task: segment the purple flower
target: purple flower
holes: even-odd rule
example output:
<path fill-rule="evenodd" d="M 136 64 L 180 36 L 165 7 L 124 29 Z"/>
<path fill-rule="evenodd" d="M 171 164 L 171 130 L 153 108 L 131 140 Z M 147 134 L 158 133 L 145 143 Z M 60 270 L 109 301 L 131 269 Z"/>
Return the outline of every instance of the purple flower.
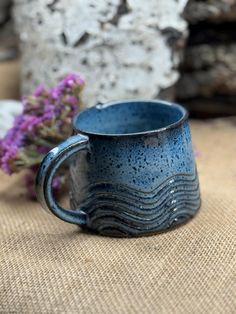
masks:
<path fill-rule="evenodd" d="M 63 89 L 67 87 L 82 87 L 84 85 L 84 81 L 79 74 L 75 74 L 71 73 L 73 74 L 68 74 L 63 80 L 59 82 L 58 86 Z"/>
<path fill-rule="evenodd" d="M 39 117 L 32 115 L 33 116 L 29 115 L 25 115 L 24 117 L 23 115 L 23 120 L 20 126 L 20 130 L 25 131 L 32 131 L 34 127 L 35 126 L 41 122 L 41 119 Z"/>
<path fill-rule="evenodd" d="M 44 155 L 51 149 L 49 147 L 41 145 L 38 145 L 37 147 L 37 151 L 41 154 Z"/>
<path fill-rule="evenodd" d="M 47 98 L 43 100 L 43 105 L 46 107 L 44 108 L 48 108 L 49 105 L 50 107 L 50 100 Z"/>
<path fill-rule="evenodd" d="M 45 154 L 52 148 L 71 134 L 71 120 L 80 107 L 80 95 L 84 85 L 84 81 L 79 74 L 69 74 L 64 78 L 56 86 L 49 90 L 46 89 L 41 85 L 36 88 L 34 94 L 23 98 L 23 112 L 15 119 L 13 127 L 9 129 L 5 137 L 0 140 L 0 168 L 10 175 L 14 172 L 18 172 L 24 168 L 29 169 L 26 179 L 26 184 L 31 197 L 35 192 L 32 190 L 36 169 Z M 53 182 L 53 187 L 58 190 L 62 185 L 65 180 L 64 176 L 56 176 Z"/>
<path fill-rule="evenodd" d="M 71 87 L 72 86 L 74 85 L 74 81 L 71 79 L 70 78 L 67 82 L 67 85 Z"/>
<path fill-rule="evenodd" d="M 55 116 L 54 112 L 53 111 L 49 111 L 45 113 L 44 113 L 40 121 L 42 122 L 45 121 L 53 119 Z"/>
<path fill-rule="evenodd" d="M 53 112 L 55 108 L 55 104 L 51 104 L 48 100 L 48 102 L 45 102 L 44 112 L 52 111 Z"/>
<path fill-rule="evenodd" d="M 18 147 L 14 145 L 15 146 L 8 147 L 4 154 L 0 160 L 0 166 L 5 173 L 9 175 L 11 175 L 12 174 L 11 161 L 12 160 L 16 157 L 18 151 Z"/>
<path fill-rule="evenodd" d="M 53 88 L 50 92 L 50 96 L 55 100 L 57 100 L 61 95 L 61 90 L 58 88 Z"/>
<path fill-rule="evenodd" d="M 78 99 L 74 96 L 72 96 L 68 95 L 66 99 L 71 105 L 76 106 L 78 103 Z"/>
<path fill-rule="evenodd" d="M 43 86 L 42 85 L 38 85 L 40 86 L 37 86 L 35 90 L 33 95 L 37 97 L 41 96 L 45 90 Z"/>

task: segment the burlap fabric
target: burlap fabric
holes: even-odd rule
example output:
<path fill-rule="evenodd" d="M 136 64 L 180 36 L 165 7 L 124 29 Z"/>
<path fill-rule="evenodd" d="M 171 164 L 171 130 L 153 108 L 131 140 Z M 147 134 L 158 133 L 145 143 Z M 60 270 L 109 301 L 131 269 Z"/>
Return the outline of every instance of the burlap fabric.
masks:
<path fill-rule="evenodd" d="M 192 130 L 195 149 L 199 151 L 197 159 L 203 203 L 198 216 L 187 224 L 172 231 L 149 237 L 126 239 L 109 238 L 81 232 L 78 227 L 63 222 L 43 211 L 37 203 L 28 201 L 24 198 L 21 177 L 10 178 L 0 175 L 0 287 L 0 313 L 177 313 L 236 313 L 236 139 L 236 127 L 232 121 L 219 120 L 214 122 L 192 122 Z"/>

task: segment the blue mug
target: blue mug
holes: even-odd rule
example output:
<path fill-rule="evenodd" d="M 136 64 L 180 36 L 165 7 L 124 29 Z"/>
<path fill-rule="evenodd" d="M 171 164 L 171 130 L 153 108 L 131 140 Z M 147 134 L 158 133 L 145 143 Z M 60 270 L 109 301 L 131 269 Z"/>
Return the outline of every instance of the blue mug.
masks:
<path fill-rule="evenodd" d="M 198 176 L 193 152 L 187 112 L 185 108 L 177 104 L 156 100 L 123 100 L 97 105 L 78 113 L 73 122 L 74 134 L 49 152 L 41 163 L 36 180 L 36 187 L 38 198 L 44 208 L 50 211 L 62 220 L 79 225 L 83 228 L 92 230 L 104 235 L 124 237 L 151 234 L 171 228 L 187 221 L 196 214 L 200 206 L 200 197 Z M 52 179 L 59 166 L 69 158 L 70 168 L 70 210 L 65 209 L 55 202 L 52 191 Z"/>

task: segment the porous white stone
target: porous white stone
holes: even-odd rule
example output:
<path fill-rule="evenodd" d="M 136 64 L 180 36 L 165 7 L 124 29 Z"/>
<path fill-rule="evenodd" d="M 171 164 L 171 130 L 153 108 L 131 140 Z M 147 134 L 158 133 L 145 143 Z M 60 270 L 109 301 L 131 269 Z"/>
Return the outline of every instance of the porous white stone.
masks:
<path fill-rule="evenodd" d="M 22 54 L 22 91 L 26 94 L 32 92 L 35 86 L 42 83 L 51 86 L 66 73 L 73 71 L 81 72 L 86 81 L 86 87 L 84 91 L 84 101 L 88 107 L 97 102 L 125 98 L 156 98 L 161 90 L 171 87 L 178 80 L 178 72 L 177 68 L 181 55 L 183 43 L 187 33 L 185 21 L 181 17 L 187 0 L 152 0 L 146 1 L 138 0 L 21 0 L 16 0 L 14 11 L 16 29 L 20 35 Z"/>
<path fill-rule="evenodd" d="M 13 122 L 15 117 L 22 112 L 23 108 L 23 106 L 21 102 L 20 101 L 12 100 L 0 100 L 0 122 L 1 120 L 0 127 L 0 139 L 3 138 L 7 131 L 9 129 L 13 126 Z"/>

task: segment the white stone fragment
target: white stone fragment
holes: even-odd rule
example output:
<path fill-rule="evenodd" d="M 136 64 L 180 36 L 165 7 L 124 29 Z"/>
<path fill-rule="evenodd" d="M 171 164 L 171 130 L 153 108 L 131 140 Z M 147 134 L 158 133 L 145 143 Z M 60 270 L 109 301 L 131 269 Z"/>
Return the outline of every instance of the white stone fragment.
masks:
<path fill-rule="evenodd" d="M 0 100 L 0 138 L 3 138 L 6 133 L 8 129 L 10 129 L 13 125 L 14 118 L 22 112 L 23 108 L 23 106 L 21 102 L 20 101 L 12 100 Z"/>
<path fill-rule="evenodd" d="M 172 86 L 178 78 L 178 72 L 177 68 L 181 55 L 181 49 L 175 44 L 177 40 L 184 42 L 187 32 L 186 22 L 180 17 L 188 0 L 152 0 L 146 1 L 138 0 L 16 0 L 14 11 L 16 29 L 21 37 L 22 57 L 22 89 L 25 94 L 31 93 L 37 84 L 53 85 L 68 72 L 77 71 L 83 75 L 86 81 L 86 87 L 84 93 L 84 101 L 88 107 L 98 102 L 126 98 L 156 98 L 161 90 Z M 170 37 L 175 36 L 170 45 Z"/>

